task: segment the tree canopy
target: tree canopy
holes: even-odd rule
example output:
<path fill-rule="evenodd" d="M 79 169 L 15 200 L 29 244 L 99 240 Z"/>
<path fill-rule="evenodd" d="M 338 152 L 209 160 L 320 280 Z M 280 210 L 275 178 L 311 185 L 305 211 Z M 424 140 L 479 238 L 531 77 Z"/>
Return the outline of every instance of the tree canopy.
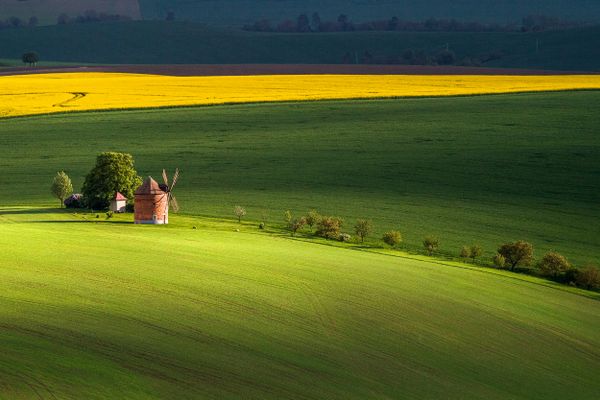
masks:
<path fill-rule="evenodd" d="M 129 199 L 133 199 L 134 191 L 142 184 L 142 179 L 138 176 L 134 166 L 134 161 L 132 155 L 126 153 L 110 152 L 105 152 L 98 155 L 95 167 L 87 174 L 82 190 L 86 206 L 93 209 L 106 209 L 117 192 L 119 192 Z"/>
<path fill-rule="evenodd" d="M 71 180 L 67 174 L 63 171 L 59 171 L 55 176 L 52 183 L 51 187 L 51 191 L 54 196 L 55 197 L 60 200 L 60 204 L 62 208 L 65 199 L 73 192 L 73 188 Z"/>

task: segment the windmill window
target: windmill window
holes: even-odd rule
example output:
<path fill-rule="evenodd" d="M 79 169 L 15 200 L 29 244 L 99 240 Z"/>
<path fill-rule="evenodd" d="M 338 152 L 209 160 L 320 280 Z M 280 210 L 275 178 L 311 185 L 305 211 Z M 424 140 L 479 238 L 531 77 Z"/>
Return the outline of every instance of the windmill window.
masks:
<path fill-rule="evenodd" d="M 155 214 L 154 213 L 152 217 L 153 221 L 156 221 L 157 219 L 157 215 Z"/>

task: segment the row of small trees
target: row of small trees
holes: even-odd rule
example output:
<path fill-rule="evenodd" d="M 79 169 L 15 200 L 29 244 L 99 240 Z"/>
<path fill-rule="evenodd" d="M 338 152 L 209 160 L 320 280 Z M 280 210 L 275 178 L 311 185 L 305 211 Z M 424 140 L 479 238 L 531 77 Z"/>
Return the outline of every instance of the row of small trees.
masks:
<path fill-rule="evenodd" d="M 583 268 L 576 268 L 562 255 L 555 251 L 547 253 L 536 264 L 534 257 L 534 248 L 531 243 L 524 241 L 517 241 L 503 244 L 498 248 L 491 261 L 496 268 L 507 269 L 513 272 L 530 273 L 543 276 L 558 282 L 574 285 L 590 290 L 600 289 L 600 270 L 592 266 L 587 266 Z M 321 215 L 315 210 L 311 210 L 306 215 L 294 216 L 290 210 L 284 212 L 284 222 L 287 229 L 294 236 L 305 228 L 315 235 L 330 240 L 338 240 L 342 242 L 348 242 L 352 240 L 352 236 L 342 231 L 344 220 L 338 217 Z M 358 219 L 353 227 L 353 232 L 356 236 L 356 241 L 363 244 L 373 231 L 373 222 L 366 219 Z M 458 254 L 461 259 L 470 260 L 474 263 L 483 255 L 483 248 L 478 244 L 462 246 Z M 380 239 L 394 249 L 403 242 L 401 231 L 393 230 L 384 233 Z M 427 255 L 432 256 L 439 250 L 440 242 L 437 237 L 429 235 L 423 239 L 422 246 Z M 240 206 L 236 206 L 234 212 L 240 223 L 242 218 L 246 216 L 246 209 Z M 261 230 L 266 226 L 266 220 L 260 223 Z"/>
<path fill-rule="evenodd" d="M 12 16 L 4 20 L 0 20 L 0 29 L 14 28 L 29 27 L 34 27 L 38 25 L 39 21 L 37 17 L 31 16 L 27 21 L 15 16 Z"/>

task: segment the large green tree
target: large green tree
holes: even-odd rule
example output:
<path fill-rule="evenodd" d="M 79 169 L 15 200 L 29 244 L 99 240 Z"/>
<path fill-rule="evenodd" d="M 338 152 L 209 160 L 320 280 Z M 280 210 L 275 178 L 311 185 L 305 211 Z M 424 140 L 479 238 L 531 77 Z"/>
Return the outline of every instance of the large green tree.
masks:
<path fill-rule="evenodd" d="M 63 171 L 59 171 L 55 176 L 52 183 L 51 187 L 51 191 L 54 196 L 55 197 L 60 200 L 60 205 L 62 209 L 64 202 L 64 200 L 73 192 L 73 188 L 71 180 L 67 174 Z"/>
<path fill-rule="evenodd" d="M 105 152 L 97 155 L 96 166 L 87 174 L 82 190 L 86 206 L 93 209 L 106 209 L 117 191 L 121 193 L 129 199 L 133 199 L 134 193 L 137 187 L 141 185 L 142 180 L 138 175 L 134 167 L 134 161 L 132 155 L 126 153 L 110 152 Z"/>

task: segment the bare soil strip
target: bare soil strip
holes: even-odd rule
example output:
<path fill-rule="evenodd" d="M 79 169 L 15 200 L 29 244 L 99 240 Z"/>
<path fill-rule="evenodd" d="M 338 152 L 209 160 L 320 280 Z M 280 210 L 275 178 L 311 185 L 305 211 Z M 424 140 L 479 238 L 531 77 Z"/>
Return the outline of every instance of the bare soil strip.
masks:
<path fill-rule="evenodd" d="M 565 71 L 471 67 L 443 66 L 374 65 L 313 65 L 291 64 L 256 64 L 222 65 L 196 64 L 198 65 L 117 65 L 95 66 L 65 66 L 32 68 L 18 67 L 0 68 L 0 75 L 14 75 L 47 73 L 100 72 L 130 73 L 175 76 L 243 76 L 266 75 L 326 75 L 330 74 L 345 75 L 557 75 L 598 74 L 593 72 Z"/>

